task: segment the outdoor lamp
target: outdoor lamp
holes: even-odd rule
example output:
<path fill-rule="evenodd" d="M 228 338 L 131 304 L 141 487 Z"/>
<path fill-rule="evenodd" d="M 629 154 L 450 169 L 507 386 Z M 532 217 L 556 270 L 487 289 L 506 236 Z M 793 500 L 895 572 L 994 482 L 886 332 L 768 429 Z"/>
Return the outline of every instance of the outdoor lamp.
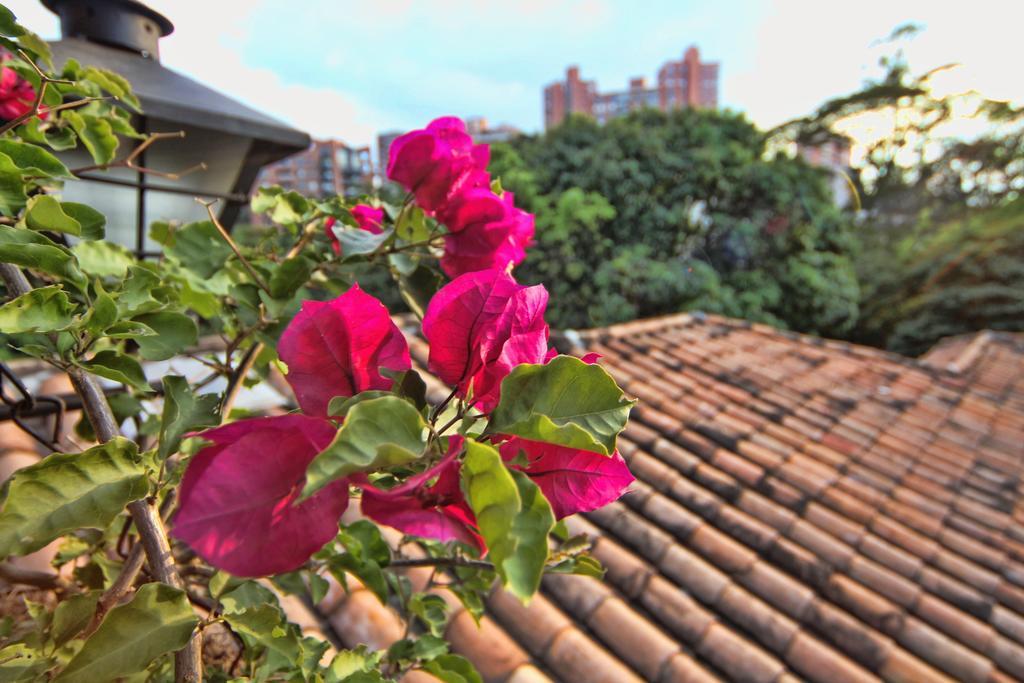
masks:
<path fill-rule="evenodd" d="M 136 0 L 42 0 L 42 4 L 60 17 L 62 38 L 50 45 L 58 68 L 70 57 L 82 64 L 111 70 L 127 78 L 141 102 L 143 114 L 134 116 L 134 127 L 142 133 L 185 132 L 185 137 L 158 141 L 146 148 L 135 161 L 135 165 L 171 173 L 196 169 L 176 179 L 120 168 L 82 173 L 81 179 L 66 182 L 63 199 L 87 203 L 107 216 L 107 239 L 128 247 L 141 256 L 157 254 L 160 248 L 147 235 L 150 223 L 161 220 L 189 221 L 207 219 L 207 211 L 194 198 L 222 200 L 215 205 L 221 221 L 229 230 L 245 205 L 261 167 L 309 147 L 310 136 L 161 65 L 159 58 L 159 39 L 173 32 L 173 23 L 157 12 Z M 84 150 L 74 150 L 61 156 L 68 168 L 82 168 L 94 163 Z M 117 157 L 124 157 L 138 141 L 123 138 Z"/>

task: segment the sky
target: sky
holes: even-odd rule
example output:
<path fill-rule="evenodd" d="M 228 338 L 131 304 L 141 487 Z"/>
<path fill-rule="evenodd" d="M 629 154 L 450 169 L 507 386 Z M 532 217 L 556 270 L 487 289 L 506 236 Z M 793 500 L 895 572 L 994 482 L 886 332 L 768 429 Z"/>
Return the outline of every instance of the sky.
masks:
<path fill-rule="evenodd" d="M 575 64 L 604 91 L 623 89 L 632 75 L 655 79 L 658 66 L 696 44 L 705 60 L 720 62 L 720 105 L 745 112 L 759 126 L 768 127 L 808 113 L 830 97 L 855 91 L 867 78 L 879 75 L 878 59 L 888 48 L 878 42 L 909 21 L 925 26 L 906 48 L 912 66 L 925 69 L 955 61 L 963 66 L 942 76 L 945 88 L 956 91 L 974 88 L 991 97 L 1024 103 L 1024 78 L 1011 58 L 1024 22 L 1024 3 L 1017 0 L 973 0 L 969 5 L 943 0 L 532 0 L 496 2 L 484 0 L 149 0 L 148 4 L 172 20 L 177 30 L 161 42 L 161 62 L 317 137 L 339 138 L 351 144 L 373 144 L 378 131 L 417 129 L 438 115 L 483 116 L 492 124 L 509 123 L 529 133 L 542 129 L 542 87 L 563 77 L 566 66 Z M 59 37 L 59 22 L 36 0 L 2 0 L 28 27 L 49 40 Z"/>

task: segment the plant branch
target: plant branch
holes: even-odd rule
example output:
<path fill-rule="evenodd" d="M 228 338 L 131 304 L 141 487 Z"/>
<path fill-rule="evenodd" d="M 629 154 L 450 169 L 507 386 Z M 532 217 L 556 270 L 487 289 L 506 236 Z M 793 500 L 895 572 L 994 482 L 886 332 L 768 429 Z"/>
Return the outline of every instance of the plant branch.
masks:
<path fill-rule="evenodd" d="M 163 521 L 154 506 L 147 500 L 138 500 L 129 504 L 128 508 L 140 536 L 151 571 L 162 582 L 179 589 L 185 586 L 177 573 Z M 67 373 L 75 390 L 81 399 L 84 411 L 89 419 L 100 442 L 106 442 L 119 436 L 118 426 L 106 397 L 95 377 L 78 367 L 70 367 Z M 177 683 L 199 683 L 202 679 L 201 656 L 201 636 L 194 633 L 187 646 L 175 654 L 175 677 Z M 10 293 L 24 293 L 31 288 L 23 273 L 17 268 L 7 264 L 0 271 Z"/>
<path fill-rule="evenodd" d="M 143 566 L 146 558 L 144 545 L 136 542 L 123 564 L 120 572 L 111 587 L 106 590 L 98 602 L 96 611 L 92 620 L 82 636 L 86 637 L 98 627 L 107 612 L 119 603 L 125 594 L 130 590 Z M 160 511 L 161 518 L 166 518 L 173 508 L 176 500 L 176 491 L 172 488 L 167 494 L 161 506 Z"/>
<path fill-rule="evenodd" d="M 206 162 L 201 162 L 178 172 L 165 172 L 138 165 L 134 162 L 140 155 L 154 143 L 159 140 L 185 137 L 185 131 L 161 132 L 151 133 L 124 158 L 104 164 L 94 164 L 70 170 L 73 175 L 78 175 L 85 172 L 118 168 L 126 168 L 137 172 L 173 180 L 177 180 L 194 172 L 208 169 Z"/>
<path fill-rule="evenodd" d="M 247 350 L 239 364 L 232 373 L 229 378 L 228 383 L 221 406 L 221 412 L 222 420 L 227 419 L 239 392 L 243 385 L 245 379 L 255 362 L 257 356 L 262 349 L 262 343 L 256 343 Z"/>
<path fill-rule="evenodd" d="M 53 573 L 22 568 L 7 562 L 0 563 L 0 578 L 10 583 L 28 585 L 44 589 L 65 589 L 69 586 L 66 581 L 58 575 Z"/>
<path fill-rule="evenodd" d="M 258 286 L 266 293 L 272 296 L 269 286 L 264 282 L 262 278 L 241 252 L 241 250 L 216 216 L 212 208 L 217 200 L 205 202 L 196 197 L 196 202 L 200 204 L 206 208 L 209 218 L 225 241 L 237 257 Z"/>

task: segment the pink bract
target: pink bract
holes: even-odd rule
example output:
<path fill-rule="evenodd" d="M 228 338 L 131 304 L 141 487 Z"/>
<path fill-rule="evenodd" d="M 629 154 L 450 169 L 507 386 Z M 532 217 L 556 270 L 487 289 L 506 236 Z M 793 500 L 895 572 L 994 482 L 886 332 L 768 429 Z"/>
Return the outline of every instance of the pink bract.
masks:
<path fill-rule="evenodd" d="M 491 194 L 493 199 L 485 202 L 481 199 L 469 203 L 469 208 L 461 211 L 452 210 L 455 228 L 448 226 L 453 232 L 445 236 L 445 252 L 441 259 L 442 270 L 452 278 L 470 272 L 495 268 L 500 269 L 521 263 L 526 255 L 526 248 L 532 244 L 534 233 L 534 216 L 513 206 L 514 194 L 507 192 L 501 197 Z"/>
<path fill-rule="evenodd" d="M 36 91 L 34 87 L 14 70 L 8 67 L 0 67 L 0 119 L 10 121 L 31 111 L 35 101 Z M 40 117 L 46 118 L 45 112 L 41 112 Z"/>
<path fill-rule="evenodd" d="M 380 301 L 354 285 L 348 291 L 330 302 L 304 301 L 300 311 L 282 334 L 278 347 L 279 358 L 288 366 L 287 379 L 302 410 L 308 415 L 326 416 L 330 399 L 337 396 L 351 396 L 366 390 L 389 390 L 393 380 L 382 375 L 381 367 L 398 373 L 411 368 L 408 344 Z"/>
<path fill-rule="evenodd" d="M 442 117 L 431 122 L 425 129 L 412 131 L 395 139 L 391 144 L 387 172 L 388 178 L 403 185 L 406 189 L 413 192 L 420 207 L 425 211 L 432 214 L 442 208 L 450 194 L 460 189 L 468 179 L 472 179 L 472 184 L 481 184 L 489 158 L 489 149 L 487 145 L 474 145 L 461 120 L 454 117 Z"/>
<path fill-rule="evenodd" d="M 550 503 L 556 518 L 560 519 L 576 513 L 595 510 L 619 498 L 630 484 L 635 480 L 622 457 L 616 450 L 610 457 L 587 451 L 514 437 L 500 446 L 500 452 L 505 461 L 511 461 L 522 451 L 527 456 L 528 466 L 511 465 L 522 470 L 536 483 Z"/>
<path fill-rule="evenodd" d="M 380 234 L 383 232 L 382 227 L 384 216 L 384 210 L 360 203 L 351 209 L 351 213 L 358 225 L 360 229 L 376 234 Z"/>
<path fill-rule="evenodd" d="M 477 530 L 475 518 L 464 498 L 459 481 L 460 464 L 457 458 L 462 446 L 462 437 L 454 436 L 450 439 L 448 452 L 438 464 L 389 490 L 382 490 L 367 484 L 362 484 L 362 512 L 368 518 L 408 534 L 445 542 L 456 541 L 475 546 L 483 553 L 487 549 Z"/>
<path fill-rule="evenodd" d="M 336 219 L 332 216 L 328 216 L 324 222 L 324 227 L 325 233 L 331 244 L 333 250 L 336 255 L 341 255 L 341 246 L 340 241 L 334 232 L 333 228 L 336 223 Z"/>
<path fill-rule="evenodd" d="M 295 414 L 240 421 L 198 435 L 214 443 L 198 452 L 189 463 L 180 488 L 180 507 L 173 521 L 172 534 L 186 543 L 209 564 L 237 576 L 265 576 L 297 569 L 338 533 L 338 521 L 348 504 L 348 482 L 335 481 L 302 503 L 295 503 L 302 489 L 308 464 L 335 437 L 335 427 L 328 421 Z"/>
<path fill-rule="evenodd" d="M 548 298 L 547 291 L 540 285 L 529 287 L 518 284 L 511 275 L 501 270 L 490 270 L 470 273 L 458 277 L 440 290 L 430 302 L 423 321 L 423 332 L 430 345 L 428 368 L 441 380 L 457 388 L 462 397 L 472 396 L 473 403 L 482 410 L 488 411 L 498 404 L 501 380 L 516 366 L 523 363 L 542 363 L 546 357 L 548 330 L 544 315 Z"/>

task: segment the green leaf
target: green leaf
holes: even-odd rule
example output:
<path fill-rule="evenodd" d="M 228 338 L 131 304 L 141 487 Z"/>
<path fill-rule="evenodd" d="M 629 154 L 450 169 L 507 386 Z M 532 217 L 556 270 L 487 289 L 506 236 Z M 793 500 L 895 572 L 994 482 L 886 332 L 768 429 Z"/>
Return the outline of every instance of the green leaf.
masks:
<path fill-rule="evenodd" d="M 359 520 L 341 528 L 339 532 L 339 539 L 348 551 L 362 561 L 371 560 L 382 566 L 387 565 L 390 561 L 391 554 L 389 546 L 377 525 L 367 520 Z"/>
<path fill-rule="evenodd" d="M 85 241 L 77 243 L 71 250 L 75 255 L 82 270 L 89 275 L 96 277 L 109 277 L 124 278 L 129 268 L 137 262 L 134 256 L 127 248 L 110 242 L 99 240 L 101 241 Z"/>
<path fill-rule="evenodd" d="M 24 207 L 27 201 L 26 184 L 23 174 L 10 157 L 5 154 L 0 153 L 0 213 L 6 216 L 16 216 Z"/>
<path fill-rule="evenodd" d="M 83 77 L 94 82 L 116 98 L 129 104 L 136 111 L 140 111 L 140 104 L 137 98 L 132 92 L 131 85 L 125 78 L 111 71 L 90 66 L 85 68 Z"/>
<path fill-rule="evenodd" d="M 283 225 L 294 224 L 302 221 L 304 216 L 310 209 L 309 202 L 299 193 L 292 191 L 284 191 L 277 194 L 274 198 L 273 208 L 270 217 L 273 222 Z"/>
<path fill-rule="evenodd" d="M 73 177 L 69 170 L 56 156 L 39 146 L 11 139 L 0 139 L 0 153 L 8 157 L 24 174 L 28 175 L 67 179 Z"/>
<path fill-rule="evenodd" d="M 51 332 L 65 329 L 72 324 L 72 314 L 75 308 L 65 291 L 59 286 L 55 285 L 32 290 L 0 306 L 0 330 L 7 334 L 31 332 Z"/>
<path fill-rule="evenodd" d="M 15 15 L 5 6 L 0 5 L 0 35 L 11 37 L 17 37 L 25 34 L 25 29 L 17 23 Z"/>
<path fill-rule="evenodd" d="M 351 676 L 358 673 L 375 673 L 380 662 L 381 652 L 370 651 L 365 645 L 359 645 L 355 649 L 338 651 L 325 672 L 325 683 L 339 683 L 350 680 Z"/>
<path fill-rule="evenodd" d="M 198 329 L 195 322 L 185 314 L 169 311 L 164 311 L 136 316 L 133 321 L 141 323 L 154 330 L 157 335 L 141 337 L 136 340 L 139 346 L 139 353 L 145 360 L 165 360 L 171 358 L 189 346 L 195 344 L 198 338 Z"/>
<path fill-rule="evenodd" d="M 26 30 L 23 34 L 17 37 L 18 44 L 29 53 L 34 53 L 49 69 L 53 69 L 52 54 L 49 45 L 35 33 Z"/>
<path fill-rule="evenodd" d="M 92 306 L 85 321 L 85 329 L 94 336 L 98 336 L 117 321 L 117 306 L 113 299 L 103 288 L 98 279 L 94 284 L 95 295 L 92 302 Z"/>
<path fill-rule="evenodd" d="M 44 673 L 53 666 L 54 661 L 23 643 L 16 643 L 0 649 L 0 683 L 36 682 L 44 679 Z M 4 9 L 1 5 L 0 9 Z"/>
<path fill-rule="evenodd" d="M 55 609 L 52 623 L 51 636 L 55 643 L 59 647 L 70 640 L 85 628 L 90 622 L 94 615 L 101 592 L 97 591 L 90 592 L 69 597 L 60 602 Z"/>
<path fill-rule="evenodd" d="M 224 615 L 226 620 L 233 630 L 241 636 L 249 648 L 258 648 L 266 653 L 266 666 L 268 673 L 283 670 L 291 670 L 297 667 L 302 657 L 301 635 L 295 626 L 287 623 L 284 615 L 280 609 L 272 605 L 263 604 L 251 607 L 241 612 L 235 612 Z"/>
<path fill-rule="evenodd" d="M 63 112 L 65 118 L 78 135 L 80 139 L 94 160 L 96 164 L 109 164 L 114 159 L 119 142 L 109 121 L 101 117 L 88 114 L 83 114 L 73 110 Z"/>
<path fill-rule="evenodd" d="M 171 375 L 163 377 L 164 401 L 159 441 L 158 456 L 162 461 L 177 451 L 184 434 L 199 428 L 217 426 L 220 422 L 219 407 L 220 401 L 216 394 L 195 395 L 185 377 Z"/>
<path fill-rule="evenodd" d="M 142 368 L 138 361 L 131 357 L 115 350 L 108 349 L 96 353 L 91 360 L 79 362 L 80 366 L 101 377 L 132 386 L 140 391 L 147 393 L 152 391 L 146 379 Z"/>
<path fill-rule="evenodd" d="M 458 655 L 446 654 L 435 658 L 421 667 L 426 671 L 445 683 L 482 683 L 482 678 L 470 661 Z"/>
<path fill-rule="evenodd" d="M 493 412 L 487 429 L 489 433 L 517 435 L 524 438 L 588 450 L 607 455 L 615 450 L 616 438 L 626 424 L 630 408 L 636 402 L 628 400 L 609 374 L 600 365 L 588 364 L 571 356 L 558 356 L 545 365 L 524 364 L 517 367 L 501 382 L 501 401 Z"/>
<path fill-rule="evenodd" d="M 522 472 L 507 469 L 496 449 L 467 439 L 466 444 L 467 455 L 462 471 L 463 485 L 468 501 L 476 516 L 481 534 L 487 543 L 490 558 L 508 590 L 525 602 L 537 591 L 546 561 L 549 555 L 548 536 L 555 522 L 551 507 L 536 485 Z"/>
<path fill-rule="evenodd" d="M 75 256 L 67 249 L 58 245 L 43 235 L 30 230 L 0 225 L 0 261 L 41 271 L 64 278 L 84 291 L 87 281 L 79 267 Z"/>
<path fill-rule="evenodd" d="M 391 392 L 380 390 L 367 390 L 350 397 L 346 396 L 337 396 L 332 398 L 328 404 L 327 415 L 334 417 L 345 417 L 354 406 L 365 401 L 393 395 Z"/>
<path fill-rule="evenodd" d="M 313 263 L 306 257 L 299 255 L 284 261 L 275 268 L 271 276 L 269 283 L 271 294 L 274 298 L 287 299 L 293 296 L 308 281 L 313 269 Z"/>
<path fill-rule="evenodd" d="M 226 614 L 239 614 L 251 608 L 269 604 L 277 608 L 279 604 L 274 593 L 255 581 L 249 580 L 243 580 L 221 596 L 220 600 Z"/>
<path fill-rule="evenodd" d="M 188 642 L 198 621 L 189 604 L 184 592 L 162 583 L 149 583 L 140 587 L 130 602 L 113 609 L 54 681 L 61 683 L 89 683 L 112 680 L 142 671 L 155 659 L 167 653 L 179 650 Z"/>
<path fill-rule="evenodd" d="M 386 396 L 361 402 L 351 408 L 344 423 L 331 444 L 312 461 L 307 470 L 307 480 L 302 496 L 307 497 L 332 481 L 358 471 L 364 471 L 403 464 L 419 457 L 425 446 L 425 434 L 427 426 L 421 414 L 411 404 L 396 396 Z"/>
<path fill-rule="evenodd" d="M 208 221 L 200 221 L 183 226 L 175 232 L 173 245 L 166 247 L 165 251 L 181 263 L 183 267 L 195 273 L 201 278 L 206 279 L 211 277 L 222 268 L 232 254 L 231 249 L 225 242 L 212 222 Z"/>
<path fill-rule="evenodd" d="M 77 221 L 81 227 L 80 237 L 85 240 L 102 240 L 105 236 L 106 217 L 98 211 L 87 205 L 74 202 L 61 202 L 60 204 L 65 214 Z"/>
<path fill-rule="evenodd" d="M 80 236 L 82 231 L 81 224 L 62 210 L 60 202 L 49 195 L 41 194 L 31 198 L 28 202 L 25 218 L 25 222 L 28 228 L 40 231 L 46 230 Z"/>
<path fill-rule="evenodd" d="M 524 602 L 537 592 L 547 559 L 550 553 L 548 537 L 555 524 L 554 514 L 549 503 L 535 483 L 524 473 L 518 470 L 508 470 L 515 481 L 521 502 L 521 507 L 513 522 L 511 533 L 517 543 L 515 553 L 503 563 L 509 590 Z"/>
<path fill-rule="evenodd" d="M 153 297 L 154 290 L 161 285 L 160 277 L 148 268 L 143 266 L 133 265 L 128 268 L 128 277 L 125 281 L 117 300 L 119 310 L 122 316 L 130 316 L 150 312 L 162 307 L 162 304 Z"/>
<path fill-rule="evenodd" d="M 0 512 L 0 558 L 10 555 L 23 555 L 39 549 L 58 537 L 84 527 L 105 529 L 129 502 L 142 498 L 149 492 L 148 480 L 135 443 L 119 437 L 80 453 L 50 455 L 34 465 L 18 470 L 7 483 L 3 491 L 3 508 Z"/>
<path fill-rule="evenodd" d="M 259 187 L 253 196 L 250 203 L 251 210 L 255 213 L 264 213 L 273 208 L 277 201 L 277 197 L 281 195 L 284 191 L 282 187 L 276 185 L 270 186 Z"/>
<path fill-rule="evenodd" d="M 516 540 L 512 534 L 513 523 L 522 506 L 518 488 L 510 473 L 505 467 L 497 450 L 490 446 L 467 439 L 465 460 L 461 471 L 463 488 L 466 494 L 468 502 L 476 517 L 480 531 L 489 549 L 489 556 L 501 578 L 506 581 L 504 562 L 515 552 Z"/>
<path fill-rule="evenodd" d="M 430 234 L 430 230 L 426 223 L 426 216 L 422 209 L 414 205 L 410 205 L 401 217 L 395 228 L 396 235 L 401 239 L 407 242 L 419 242 L 427 239 Z"/>
<path fill-rule="evenodd" d="M 605 571 L 599 562 L 591 556 L 586 554 L 579 554 L 565 559 L 552 566 L 546 568 L 547 573 L 555 573 L 574 574 L 588 576 L 599 579 L 603 579 Z"/>
<path fill-rule="evenodd" d="M 376 251 L 389 239 L 393 236 L 393 229 L 386 230 L 380 234 L 376 234 L 357 228 L 345 228 L 340 230 L 336 229 L 335 231 L 341 245 L 342 257 L 346 259 L 350 257 L 363 256 Z"/>
<path fill-rule="evenodd" d="M 156 332 L 144 324 L 128 320 L 120 320 L 105 329 L 105 336 L 111 339 L 136 339 L 140 337 L 157 335 Z"/>

